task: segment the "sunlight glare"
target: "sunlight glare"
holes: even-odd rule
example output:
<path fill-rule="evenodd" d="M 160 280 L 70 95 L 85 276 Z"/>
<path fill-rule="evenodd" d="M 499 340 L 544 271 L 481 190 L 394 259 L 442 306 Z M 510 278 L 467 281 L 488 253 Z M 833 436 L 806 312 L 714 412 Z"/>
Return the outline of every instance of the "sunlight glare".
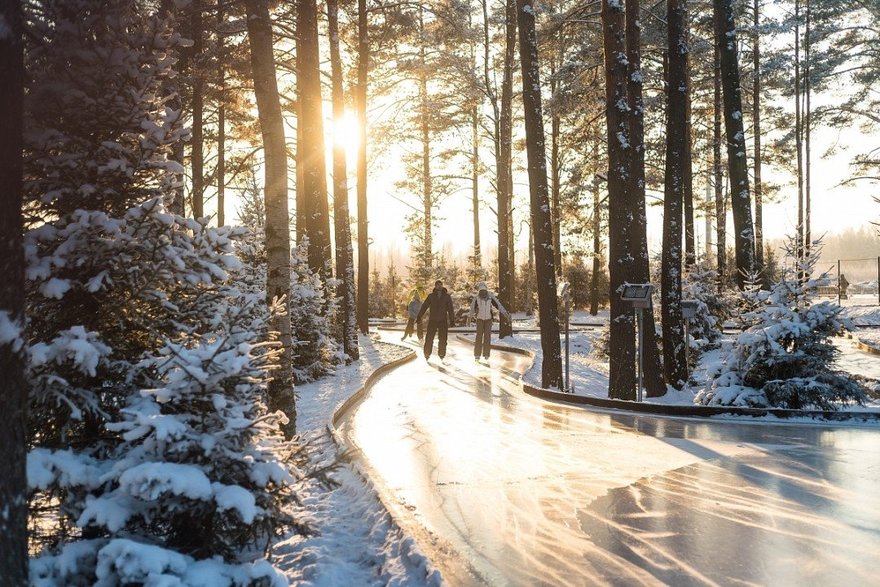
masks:
<path fill-rule="evenodd" d="M 346 109 L 342 117 L 333 119 L 333 137 L 334 145 L 339 145 L 344 146 L 346 153 L 346 158 L 350 165 L 355 161 L 360 143 L 360 126 L 359 121 L 354 112 Z"/>

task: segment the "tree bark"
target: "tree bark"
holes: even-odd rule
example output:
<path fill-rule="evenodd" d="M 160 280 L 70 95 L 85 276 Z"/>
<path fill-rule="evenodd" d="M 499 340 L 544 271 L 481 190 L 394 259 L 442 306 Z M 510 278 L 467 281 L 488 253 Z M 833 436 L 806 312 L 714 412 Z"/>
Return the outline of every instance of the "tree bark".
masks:
<path fill-rule="evenodd" d="M 302 147 L 298 146 L 302 168 L 303 191 L 306 207 L 306 235 L 308 239 L 308 257 L 310 269 L 321 276 L 325 282 L 332 274 L 332 259 L 323 126 L 323 104 L 321 94 L 320 66 L 318 46 L 317 10 L 315 0 L 297 0 L 297 85 L 301 116 L 297 123 L 301 129 Z"/>
<path fill-rule="evenodd" d="M 721 70 L 719 49 L 716 42 L 714 49 L 713 104 L 713 164 L 716 228 L 716 237 L 718 288 L 719 292 L 723 290 L 727 274 L 726 227 L 727 212 L 723 184 L 724 180 L 721 154 L 722 128 Z"/>
<path fill-rule="evenodd" d="M 424 220 L 423 232 L 424 254 L 423 262 L 426 268 L 433 267 L 432 213 L 433 209 L 433 189 L 431 171 L 431 135 L 429 121 L 431 115 L 428 98 L 427 70 L 424 35 L 424 21 L 423 8 L 419 8 L 420 57 L 419 84 L 420 116 L 420 136 L 422 151 L 422 200 Z"/>
<path fill-rule="evenodd" d="M 496 163 L 497 183 L 498 255 L 499 300 L 511 313 L 515 310 L 515 268 L 511 245 L 512 241 L 512 166 L 512 122 L 513 68 L 516 48 L 517 20 L 516 0 L 505 0 L 505 47 L 499 121 L 499 146 Z M 501 321 L 499 327 L 499 337 L 512 336 L 512 324 L 508 321 Z"/>
<path fill-rule="evenodd" d="M 752 219 L 750 194 L 743 121 L 740 78 L 733 7 L 732 0 L 718 0 L 714 4 L 715 36 L 719 51 L 721 70 L 721 82 L 723 91 L 724 113 L 729 173 L 731 189 L 731 209 L 733 213 L 737 272 L 736 279 L 740 289 L 744 287 L 746 277 L 753 274 L 755 269 L 754 229 Z"/>
<path fill-rule="evenodd" d="M 631 201 L 636 213 L 634 217 L 636 221 L 631 228 L 632 236 L 629 243 L 632 248 L 629 255 L 634 259 L 635 280 L 640 283 L 647 283 L 651 281 L 647 243 L 645 197 L 645 180 L 644 107 L 642 94 L 640 5 L 638 0 L 628 0 L 625 10 L 625 37 L 628 66 L 626 80 L 629 107 L 627 114 L 630 140 L 632 147 L 628 154 L 629 171 L 627 185 L 627 199 Z M 645 370 L 643 380 L 648 397 L 658 397 L 665 394 L 666 388 L 663 379 L 663 367 L 659 351 L 653 306 L 646 309 L 644 323 L 647 335 L 643 338 Z"/>
<path fill-rule="evenodd" d="M 594 316 L 598 315 L 599 297 L 599 276 L 601 269 L 601 212 L 600 207 L 601 203 L 598 177 L 594 177 L 593 182 L 593 217 L 592 221 L 593 243 L 593 260 L 591 280 L 590 314 Z"/>
<path fill-rule="evenodd" d="M 804 259 L 805 250 L 804 225 L 803 143 L 803 120 L 801 106 L 801 73 L 800 50 L 800 0 L 795 0 L 794 5 L 795 34 L 794 57 L 795 128 L 796 164 L 798 213 L 796 250 L 798 260 Z M 802 277 L 800 270 L 797 276 Z"/>
<path fill-rule="evenodd" d="M 284 300 L 284 307 L 288 309 L 291 284 L 287 165 L 287 158 L 283 118 L 277 84 L 273 48 L 273 35 L 267 0 L 246 0 L 248 35 L 254 81 L 254 90 L 262 136 L 265 162 L 265 242 L 267 257 L 267 296 L 270 302 L 276 298 Z M 271 410 L 281 410 L 289 420 L 284 429 L 285 436 L 291 439 L 295 432 L 296 410 L 291 371 L 292 359 L 292 337 L 289 311 L 275 320 L 274 326 L 279 333 L 282 352 L 280 363 L 269 390 L 269 406 Z"/>
<path fill-rule="evenodd" d="M 523 101 L 530 191 L 530 207 L 534 242 L 539 316 L 541 333 L 542 359 L 542 387 L 563 388 L 556 283 L 556 275 L 554 264 L 553 230 L 548 189 L 537 42 L 533 0 L 517 0 L 521 68 L 523 83 L 522 97 Z"/>
<path fill-rule="evenodd" d="M 217 173 L 217 226 L 225 226 L 225 192 L 226 170 L 226 133 L 225 72 L 225 39 L 223 28 L 225 21 L 225 13 L 223 7 L 223 0 L 217 2 L 218 38 L 218 82 L 219 92 L 218 115 L 218 139 L 217 148 L 218 152 Z"/>
<path fill-rule="evenodd" d="M 203 129 L 204 101 L 204 77 L 201 66 L 204 32 L 202 7 L 201 0 L 193 0 L 190 6 L 193 43 L 192 78 L 193 82 L 192 93 L 192 128 L 191 151 L 192 193 L 192 207 L 193 217 L 198 219 L 204 216 L 204 152 Z"/>
<path fill-rule="evenodd" d="M 0 319 L 22 331 L 24 326 L 24 273 L 22 197 L 23 102 L 25 78 L 23 60 L 23 30 L 21 4 L 18 0 L 0 0 L 0 22 L 4 25 L 0 31 L 0 87 L 0 267 L 3 277 L 0 281 Z M 0 478 L 0 573 L 4 586 L 25 587 L 28 583 L 28 548 L 27 515 L 28 489 L 26 475 L 26 415 L 28 390 L 25 382 L 24 332 L 20 336 L 10 337 L 0 334 L 0 455 L 3 463 L 3 474 Z"/>
<path fill-rule="evenodd" d="M 336 246 L 336 278 L 338 282 L 336 294 L 339 301 L 340 327 L 339 338 L 342 344 L 344 353 L 353 360 L 359 359 L 359 351 L 356 319 L 353 251 L 349 220 L 348 190 L 346 152 L 344 144 L 340 142 L 334 144 L 333 158 L 334 212 L 335 242 Z M 344 116 L 345 105 L 343 85 L 343 74 L 340 56 L 338 24 L 338 0 L 327 0 L 328 21 L 330 48 L 333 110 L 335 122 L 341 121 Z"/>
<path fill-rule="evenodd" d="M 482 268 L 479 208 L 479 177 L 480 173 L 479 162 L 479 114 L 477 106 L 475 104 L 471 111 L 472 143 L 471 164 L 472 176 L 471 180 L 472 186 L 473 239 L 473 265 L 475 269 Z"/>
<path fill-rule="evenodd" d="M 635 282 L 634 260 L 631 255 L 631 229 L 637 210 L 627 195 L 627 178 L 629 170 L 627 151 L 631 149 L 628 120 L 626 40 L 625 16 L 622 4 L 615 0 L 603 0 L 601 8 L 606 84 L 606 125 L 608 140 L 608 180 L 610 314 L 609 398 L 634 400 L 636 383 L 635 360 L 635 325 L 632 315 L 620 299 L 619 292 L 624 283 Z"/>
<path fill-rule="evenodd" d="M 687 34 L 687 13 L 686 0 L 667 0 L 667 41 L 669 65 L 667 91 L 666 158 L 661 290 L 664 370 L 666 381 L 677 389 L 681 389 L 687 381 L 687 367 L 685 359 L 685 344 L 681 306 L 682 288 L 682 250 L 682 207 L 685 189 L 685 167 L 691 166 L 691 150 L 688 121 L 690 92 L 688 71 L 689 63 L 689 50 Z"/>
<path fill-rule="evenodd" d="M 368 18 L 366 0 L 358 0 L 358 48 L 357 85 L 355 89 L 355 102 L 359 118 L 360 141 L 359 142 L 357 168 L 357 217 L 358 257 L 357 320 L 360 331 L 364 334 L 368 333 L 369 310 L 369 247 L 367 201 L 367 92 L 369 60 Z"/>
<path fill-rule="evenodd" d="M 756 265 L 759 270 L 764 268 L 763 219 L 762 151 L 761 142 L 761 89 L 760 36 L 758 28 L 760 23 L 760 0 L 753 0 L 753 81 L 752 104 L 754 143 L 754 193 L 755 201 L 754 205 L 755 217 L 755 251 Z"/>

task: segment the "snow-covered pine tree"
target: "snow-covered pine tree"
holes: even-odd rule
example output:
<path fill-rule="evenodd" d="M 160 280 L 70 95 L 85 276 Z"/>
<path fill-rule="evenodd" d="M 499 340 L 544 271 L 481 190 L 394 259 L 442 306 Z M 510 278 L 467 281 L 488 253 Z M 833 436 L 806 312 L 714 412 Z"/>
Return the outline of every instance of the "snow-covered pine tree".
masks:
<path fill-rule="evenodd" d="M 291 287 L 290 316 L 292 331 L 294 336 L 293 363 L 294 380 L 299 384 L 312 381 L 331 372 L 335 365 L 345 360 L 333 335 L 333 316 L 327 313 L 335 311 L 335 297 L 327 294 L 320 275 L 309 267 L 307 238 L 295 249 L 291 262 Z"/>
<path fill-rule="evenodd" d="M 866 400 L 865 392 L 855 380 L 831 367 L 838 351 L 829 339 L 850 327 L 848 321 L 840 315 L 842 308 L 830 300 L 814 303 L 817 284 L 825 275 L 812 277 L 821 249 L 821 242 L 816 241 L 807 256 L 798 261 L 796 240 L 789 237 L 785 248 L 788 261 L 781 277 L 769 290 L 748 294 L 755 300 L 756 308 L 744 318 L 751 326 L 738 336 L 714 380 L 712 387 L 697 394 L 694 402 L 709 405 L 733 405 L 806 409 L 836 410 L 842 404 L 854 403 L 861 404 Z"/>

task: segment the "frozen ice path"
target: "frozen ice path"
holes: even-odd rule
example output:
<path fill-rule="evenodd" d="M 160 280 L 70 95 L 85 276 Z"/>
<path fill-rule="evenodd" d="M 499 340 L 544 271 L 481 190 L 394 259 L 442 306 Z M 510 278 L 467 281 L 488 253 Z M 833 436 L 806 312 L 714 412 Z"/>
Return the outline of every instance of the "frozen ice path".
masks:
<path fill-rule="evenodd" d="M 399 520 L 412 532 L 451 585 L 877 585 L 876 553 L 880 551 L 880 433 L 875 429 L 805 425 L 746 424 L 604 413 L 546 403 L 523 394 L 506 374 L 527 368 L 526 358 L 493 352 L 492 369 L 474 364 L 471 349 L 452 342 L 446 365 L 419 359 L 393 371 L 377 384 L 367 399 L 342 423 L 342 430 Z"/>

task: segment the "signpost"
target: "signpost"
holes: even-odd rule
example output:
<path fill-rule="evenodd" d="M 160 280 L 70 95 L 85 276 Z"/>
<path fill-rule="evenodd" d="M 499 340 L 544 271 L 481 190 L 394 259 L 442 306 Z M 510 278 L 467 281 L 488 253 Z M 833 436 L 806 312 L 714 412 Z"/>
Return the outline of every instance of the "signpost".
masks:
<path fill-rule="evenodd" d="M 698 303 L 696 300 L 681 300 L 681 306 L 682 314 L 684 321 L 684 336 L 686 360 L 686 372 L 687 378 L 689 381 L 689 324 L 691 319 L 695 317 L 697 309 Z"/>
<path fill-rule="evenodd" d="M 570 315 L 571 295 L 569 282 L 562 281 L 558 284 L 557 291 L 557 295 L 563 305 L 565 318 L 565 374 L 564 387 L 563 391 L 567 392 L 571 392 L 569 373 L 569 333 Z"/>
<path fill-rule="evenodd" d="M 625 283 L 622 288 L 621 295 L 621 300 L 633 308 L 636 314 L 638 329 L 637 349 L 638 355 L 638 374 L 637 401 L 642 402 L 643 386 L 643 349 L 644 345 L 643 326 L 643 310 L 651 306 L 651 294 L 653 290 L 653 284 L 631 284 Z"/>

